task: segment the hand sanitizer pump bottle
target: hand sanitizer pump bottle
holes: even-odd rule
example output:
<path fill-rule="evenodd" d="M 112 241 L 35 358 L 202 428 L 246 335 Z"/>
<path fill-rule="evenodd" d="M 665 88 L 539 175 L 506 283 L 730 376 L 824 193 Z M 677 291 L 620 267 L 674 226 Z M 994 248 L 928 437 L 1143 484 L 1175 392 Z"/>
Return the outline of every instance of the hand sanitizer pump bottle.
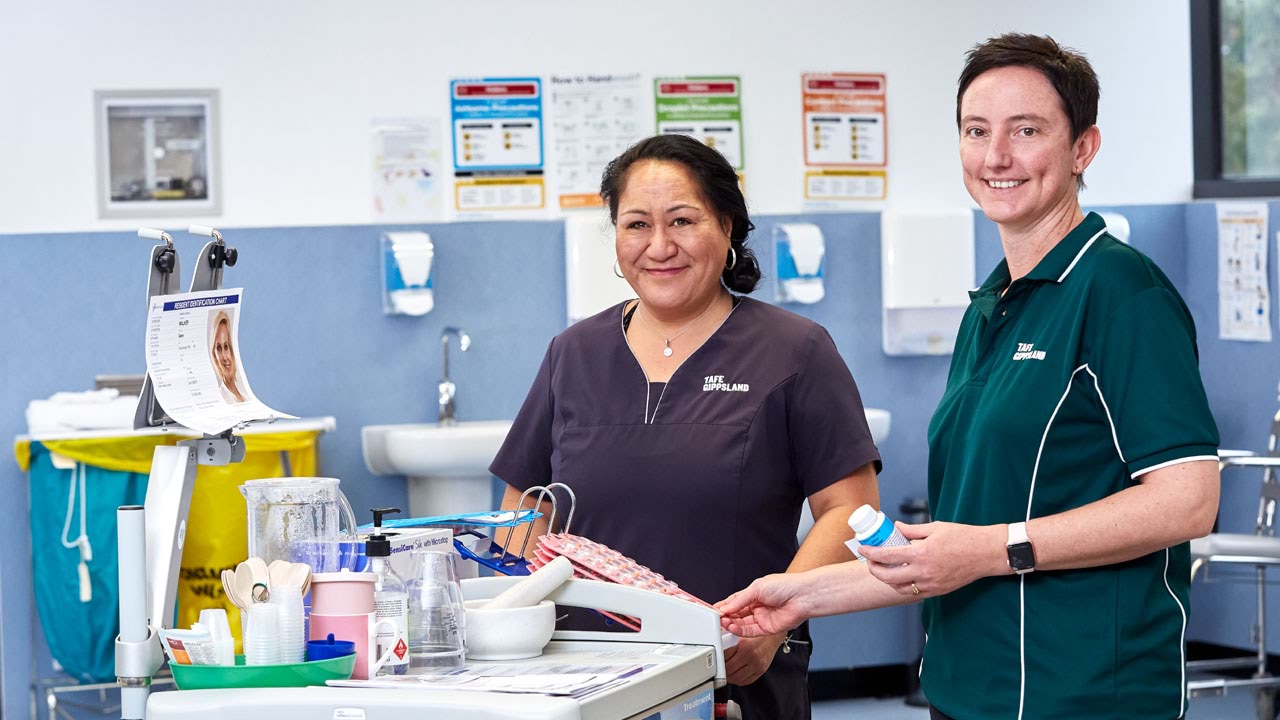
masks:
<path fill-rule="evenodd" d="M 374 525 L 372 533 L 365 542 L 365 553 L 370 560 L 371 570 L 376 577 L 375 587 L 375 615 L 379 623 L 376 636 L 376 657 L 381 658 L 391 649 L 391 655 L 378 671 L 378 675 L 404 675 L 408 673 L 410 663 L 408 639 L 408 596 L 405 584 L 389 563 L 390 543 L 381 530 L 383 515 L 400 513 L 398 508 L 373 509 Z M 393 629 L 381 621 L 388 622 Z"/>

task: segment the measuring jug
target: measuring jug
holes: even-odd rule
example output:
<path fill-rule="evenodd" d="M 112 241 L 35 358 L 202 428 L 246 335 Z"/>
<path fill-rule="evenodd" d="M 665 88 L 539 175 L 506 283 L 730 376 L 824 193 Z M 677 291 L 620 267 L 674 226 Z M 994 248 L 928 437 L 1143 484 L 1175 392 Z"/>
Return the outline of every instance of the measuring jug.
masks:
<path fill-rule="evenodd" d="M 314 572 L 333 572 L 352 565 L 355 555 L 351 552 L 356 529 L 356 521 L 349 502 L 339 488 L 339 480 L 334 478 L 290 478 L 249 480 L 239 487 L 247 506 L 248 548 L 250 557 L 258 557 L 269 563 L 276 559 L 307 563 Z M 348 552 L 341 552 L 344 539 Z"/>

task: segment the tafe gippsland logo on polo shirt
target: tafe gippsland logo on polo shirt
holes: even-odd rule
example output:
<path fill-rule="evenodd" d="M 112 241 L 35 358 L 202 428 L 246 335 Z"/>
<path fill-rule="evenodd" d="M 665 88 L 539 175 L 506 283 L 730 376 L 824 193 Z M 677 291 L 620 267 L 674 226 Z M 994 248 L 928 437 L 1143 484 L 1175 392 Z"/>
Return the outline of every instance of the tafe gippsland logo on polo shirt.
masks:
<path fill-rule="evenodd" d="M 1033 360 L 1044 360 L 1046 356 L 1046 352 L 1042 350 L 1034 350 L 1034 343 L 1024 343 L 1020 342 L 1016 351 L 1012 357 L 1012 361 Z"/>
<path fill-rule="evenodd" d="M 727 383 L 723 375 L 704 376 L 704 392 L 718 391 L 725 392 L 749 392 L 749 384 L 745 383 Z"/>

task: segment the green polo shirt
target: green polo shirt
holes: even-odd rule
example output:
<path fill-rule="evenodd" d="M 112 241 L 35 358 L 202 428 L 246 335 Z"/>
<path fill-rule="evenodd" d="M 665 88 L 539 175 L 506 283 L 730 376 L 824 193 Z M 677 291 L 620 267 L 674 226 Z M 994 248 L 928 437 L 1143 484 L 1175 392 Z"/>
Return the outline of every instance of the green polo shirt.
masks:
<path fill-rule="evenodd" d="M 1012 283 L 1004 260 L 975 292 L 959 331 L 947 386 L 929 427 L 929 499 L 936 520 L 980 525 L 1009 523 L 1052 515 L 1095 502 L 1139 483 L 1144 472 L 1185 461 L 1216 458 L 1218 435 L 1199 375 L 1193 318 L 1171 283 L 1150 259 L 1108 235 L 1102 218 L 1092 213 L 1046 255 L 1028 275 Z M 923 614 L 927 640 L 921 676 L 926 695 L 938 709 L 957 720 L 1177 718 L 1185 713 L 1184 637 L 1189 607 L 1189 552 L 1185 543 L 1124 563 L 1092 569 L 1042 572 L 985 578 L 945 596 L 925 600 Z"/>

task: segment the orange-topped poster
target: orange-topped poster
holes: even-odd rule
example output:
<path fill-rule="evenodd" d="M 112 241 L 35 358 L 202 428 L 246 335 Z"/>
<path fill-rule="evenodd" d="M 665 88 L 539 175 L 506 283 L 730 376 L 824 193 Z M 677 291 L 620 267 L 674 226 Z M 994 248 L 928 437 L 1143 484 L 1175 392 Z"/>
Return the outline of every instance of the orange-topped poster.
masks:
<path fill-rule="evenodd" d="M 811 166 L 885 166 L 887 161 L 886 105 L 885 74 L 828 73 L 802 75 L 805 150 L 805 164 Z"/>

